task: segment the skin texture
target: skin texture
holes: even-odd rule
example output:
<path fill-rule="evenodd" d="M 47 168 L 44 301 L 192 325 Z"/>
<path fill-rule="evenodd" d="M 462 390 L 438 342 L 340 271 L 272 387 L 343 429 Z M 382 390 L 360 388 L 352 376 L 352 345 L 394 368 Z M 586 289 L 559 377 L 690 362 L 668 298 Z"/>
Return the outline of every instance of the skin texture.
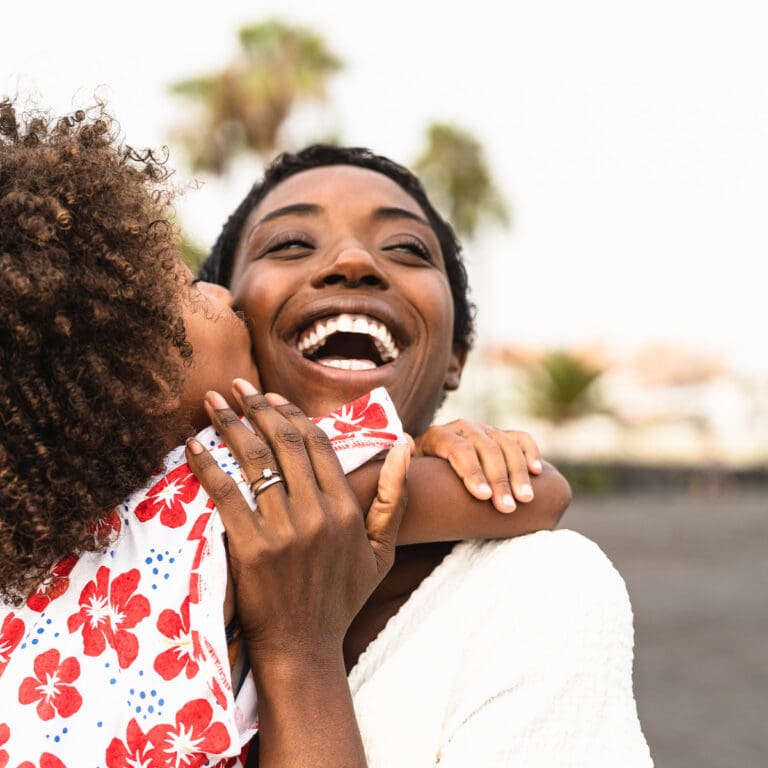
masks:
<path fill-rule="evenodd" d="M 333 166 L 306 171 L 286 180 L 268 194 L 248 218 L 237 252 L 232 284 L 235 306 L 245 312 L 251 327 L 254 355 L 265 390 L 279 392 L 311 415 L 322 415 L 378 386 L 387 386 L 407 431 L 416 435 L 426 431 L 445 391 L 457 389 L 467 349 L 451 343 L 453 320 L 451 297 L 438 240 L 415 201 L 389 178 L 363 168 Z M 397 360 L 369 371 L 346 371 L 320 365 L 303 357 L 296 348 L 298 336 L 311 320 L 343 312 L 362 314 L 385 322 L 401 350 Z"/>
<path fill-rule="evenodd" d="M 187 337 L 192 346 L 193 353 L 191 361 L 186 367 L 179 411 L 190 423 L 194 431 L 198 431 L 209 423 L 209 416 L 204 407 L 205 393 L 210 390 L 228 391 L 234 378 L 243 377 L 258 384 L 258 373 L 251 355 L 251 342 L 247 327 L 242 318 L 231 309 L 231 295 L 226 289 L 212 284 L 194 281 L 191 273 L 186 267 L 180 266 L 183 302 L 181 306 Z"/>

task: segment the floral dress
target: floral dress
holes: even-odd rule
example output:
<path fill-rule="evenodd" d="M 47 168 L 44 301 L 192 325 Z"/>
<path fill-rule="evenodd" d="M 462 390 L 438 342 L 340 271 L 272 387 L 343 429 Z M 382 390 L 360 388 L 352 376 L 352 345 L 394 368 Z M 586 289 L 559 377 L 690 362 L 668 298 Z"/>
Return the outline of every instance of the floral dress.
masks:
<path fill-rule="evenodd" d="M 100 522 L 97 533 L 112 532 L 111 544 L 103 551 L 63 557 L 22 606 L 0 605 L 0 768 L 182 768 L 243 766 L 248 742 L 258 728 L 255 687 L 249 674 L 238 691 L 233 692 L 222 611 L 226 586 L 226 560 L 222 524 L 216 510 L 185 461 L 182 447 L 169 453 L 163 470 Z M 315 422 L 328 434 L 346 473 L 402 439 L 402 427 L 385 390 L 379 389 Z M 225 471 L 234 476 L 249 499 L 248 487 L 226 446 L 210 426 L 197 435 Z"/>

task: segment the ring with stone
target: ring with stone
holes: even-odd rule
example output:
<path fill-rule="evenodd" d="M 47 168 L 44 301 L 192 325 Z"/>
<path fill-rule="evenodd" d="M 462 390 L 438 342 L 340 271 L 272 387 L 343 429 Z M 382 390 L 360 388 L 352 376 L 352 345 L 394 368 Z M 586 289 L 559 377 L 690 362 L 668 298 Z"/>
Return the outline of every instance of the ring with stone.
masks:
<path fill-rule="evenodd" d="M 250 490 L 255 500 L 258 496 L 258 495 L 269 487 L 278 483 L 284 482 L 282 476 L 275 470 L 266 467 L 257 478 L 250 482 Z"/>

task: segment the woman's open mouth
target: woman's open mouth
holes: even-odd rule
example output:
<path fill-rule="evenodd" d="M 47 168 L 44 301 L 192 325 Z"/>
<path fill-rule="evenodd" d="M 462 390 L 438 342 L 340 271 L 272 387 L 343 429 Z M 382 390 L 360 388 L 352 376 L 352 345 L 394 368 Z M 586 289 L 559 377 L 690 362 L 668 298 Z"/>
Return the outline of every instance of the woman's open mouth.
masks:
<path fill-rule="evenodd" d="M 321 365 L 348 370 L 371 370 L 392 362 L 398 358 L 400 351 L 391 331 L 384 323 L 367 315 L 343 313 L 322 318 L 313 322 L 299 334 L 297 345 L 298 351 L 306 358 Z"/>

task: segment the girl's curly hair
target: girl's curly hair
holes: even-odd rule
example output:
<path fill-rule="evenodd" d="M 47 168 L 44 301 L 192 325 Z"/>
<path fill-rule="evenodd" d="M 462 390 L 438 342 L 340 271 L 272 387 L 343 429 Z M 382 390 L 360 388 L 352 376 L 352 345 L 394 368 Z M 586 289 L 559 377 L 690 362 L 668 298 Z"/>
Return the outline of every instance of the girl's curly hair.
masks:
<path fill-rule="evenodd" d="M 164 158 L 122 147 L 116 124 L 105 114 L 103 105 L 56 120 L 36 111 L 21 116 L 8 98 L 0 101 L 0 595 L 13 602 L 20 601 L 64 554 L 102 548 L 98 522 L 132 491 L 141 486 L 160 465 L 175 429 L 172 413 L 182 385 L 182 359 L 191 355 L 180 310 L 177 233 L 170 221 L 172 210 Z"/>

